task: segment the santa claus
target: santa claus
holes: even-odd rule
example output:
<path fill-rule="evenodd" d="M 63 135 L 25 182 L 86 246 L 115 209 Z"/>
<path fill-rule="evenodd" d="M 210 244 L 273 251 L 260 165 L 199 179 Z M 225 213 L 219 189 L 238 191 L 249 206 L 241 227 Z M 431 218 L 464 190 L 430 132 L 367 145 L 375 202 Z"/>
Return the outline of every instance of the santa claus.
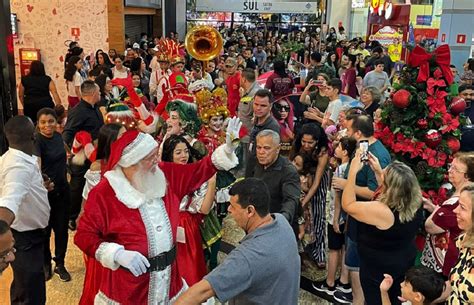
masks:
<path fill-rule="evenodd" d="M 234 151 L 238 142 L 238 138 L 241 122 L 235 118 L 230 121 L 226 136 L 226 143 L 217 148 L 213 154 L 196 163 L 183 165 L 163 162 L 157 163 L 158 144 L 150 135 L 133 130 L 125 132 L 112 146 L 112 152 L 108 162 L 108 170 L 101 181 L 90 193 L 84 207 L 84 213 L 80 220 L 75 239 L 76 245 L 89 256 L 93 256 L 104 268 L 101 277 L 99 291 L 95 297 L 94 304 L 170 304 L 188 286 L 180 276 L 175 260 L 177 227 L 179 220 L 179 206 L 181 198 L 193 191 L 214 175 L 217 170 L 228 170 L 236 166 L 238 161 Z"/>

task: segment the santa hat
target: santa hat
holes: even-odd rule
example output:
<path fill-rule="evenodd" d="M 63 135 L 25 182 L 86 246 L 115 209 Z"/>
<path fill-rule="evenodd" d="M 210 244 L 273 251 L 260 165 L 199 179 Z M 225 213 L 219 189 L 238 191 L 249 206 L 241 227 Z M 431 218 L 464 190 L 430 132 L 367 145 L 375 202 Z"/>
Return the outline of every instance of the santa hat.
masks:
<path fill-rule="evenodd" d="M 125 168 L 136 164 L 153 151 L 158 145 L 151 135 L 140 132 L 136 130 L 128 130 L 118 139 L 111 144 L 111 154 L 108 161 L 107 167 L 107 171 L 114 169 L 118 165 Z"/>

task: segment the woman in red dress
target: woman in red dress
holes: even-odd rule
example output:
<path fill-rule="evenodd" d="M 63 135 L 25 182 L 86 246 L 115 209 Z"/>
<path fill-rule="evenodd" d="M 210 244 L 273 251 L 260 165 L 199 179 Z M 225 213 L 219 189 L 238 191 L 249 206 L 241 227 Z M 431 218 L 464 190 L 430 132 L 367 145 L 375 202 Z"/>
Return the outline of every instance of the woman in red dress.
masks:
<path fill-rule="evenodd" d="M 215 194 L 215 184 L 216 180 L 214 176 L 197 190 L 182 199 L 180 205 L 180 218 L 177 233 L 177 258 L 178 268 L 181 275 L 189 286 L 191 286 L 200 281 L 207 273 L 202 243 L 202 238 L 200 230 L 200 225 L 205 214 L 209 213 L 212 206 Z M 171 135 L 164 143 L 162 157 L 162 161 L 183 164 L 192 163 L 194 160 L 195 151 L 184 137 L 177 135 Z"/>

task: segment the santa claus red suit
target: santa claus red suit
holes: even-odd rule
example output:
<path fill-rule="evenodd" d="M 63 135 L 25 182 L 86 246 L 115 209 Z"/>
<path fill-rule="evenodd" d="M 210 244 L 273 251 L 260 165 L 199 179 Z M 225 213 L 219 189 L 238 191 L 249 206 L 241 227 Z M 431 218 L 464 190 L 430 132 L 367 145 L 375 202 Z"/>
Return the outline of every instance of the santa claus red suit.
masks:
<path fill-rule="evenodd" d="M 186 288 L 186 284 L 181 277 L 175 260 L 176 254 L 176 236 L 179 217 L 179 206 L 181 199 L 187 194 L 198 188 L 219 169 L 228 170 L 238 163 L 237 158 L 234 153 L 235 143 L 241 124 L 237 119 L 228 124 L 231 126 L 226 144 L 217 148 L 213 155 L 193 164 L 156 163 L 157 144 L 151 136 L 137 131 L 126 131 L 112 146 L 112 153 L 109 159 L 108 169 L 103 178 L 90 193 L 84 207 L 84 213 L 80 220 L 75 239 L 76 245 L 88 255 L 94 257 L 104 267 L 101 275 L 99 291 L 94 298 L 94 304 L 169 304 Z M 143 176 L 155 177 L 153 179 L 141 181 L 161 182 L 141 189 L 127 175 L 134 166 L 148 166 L 149 170 L 137 173 Z M 188 174 L 192 172 L 192 180 Z"/>

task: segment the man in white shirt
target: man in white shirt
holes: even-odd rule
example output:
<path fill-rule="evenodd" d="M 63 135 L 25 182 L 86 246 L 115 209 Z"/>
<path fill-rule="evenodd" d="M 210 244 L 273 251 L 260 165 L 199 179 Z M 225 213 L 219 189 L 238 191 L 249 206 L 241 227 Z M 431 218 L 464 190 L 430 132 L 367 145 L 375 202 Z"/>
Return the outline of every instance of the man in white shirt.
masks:
<path fill-rule="evenodd" d="M 327 108 L 323 115 L 322 128 L 324 129 L 332 125 L 337 125 L 338 121 L 339 114 L 342 109 L 342 103 L 339 97 L 341 91 L 342 83 L 339 79 L 334 78 L 329 81 L 324 89 L 324 93 L 330 100 Z"/>
<path fill-rule="evenodd" d="M 0 159 L 0 219 L 10 225 L 15 240 L 16 258 L 11 264 L 14 276 L 11 288 L 11 304 L 45 304 L 46 299 L 45 278 L 43 269 L 44 243 L 44 229 L 48 224 L 50 213 L 50 208 L 47 197 L 47 190 L 44 185 L 37 158 L 33 155 L 34 143 L 34 125 L 27 116 L 17 116 L 10 119 L 5 125 L 5 135 L 10 145 L 8 150 Z"/>

